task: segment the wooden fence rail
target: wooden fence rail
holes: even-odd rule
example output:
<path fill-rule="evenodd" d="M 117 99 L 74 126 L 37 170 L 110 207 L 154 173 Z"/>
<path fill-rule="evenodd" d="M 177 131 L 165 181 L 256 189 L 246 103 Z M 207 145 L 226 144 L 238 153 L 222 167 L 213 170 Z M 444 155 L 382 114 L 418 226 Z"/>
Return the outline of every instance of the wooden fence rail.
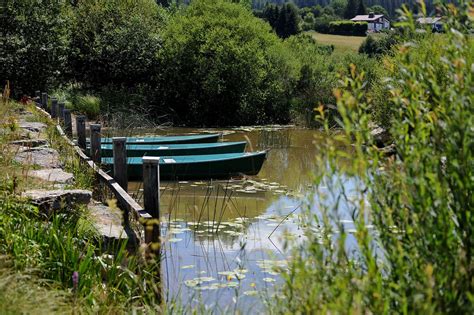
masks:
<path fill-rule="evenodd" d="M 143 226 L 143 230 L 137 232 L 139 238 L 150 244 L 157 244 L 159 249 L 160 224 L 159 226 L 159 158 L 155 157 L 143 158 L 144 176 L 144 191 L 145 209 L 139 204 L 127 193 L 126 164 L 126 153 L 125 138 L 114 141 L 114 161 L 117 160 L 121 168 L 119 172 L 118 170 L 113 174 L 120 174 L 116 179 L 112 177 L 100 168 L 101 154 L 101 138 L 100 134 L 101 126 L 97 124 L 91 124 L 91 158 L 85 154 L 83 150 L 86 149 L 85 116 L 76 116 L 76 124 L 79 146 L 70 139 L 68 135 L 72 137 L 72 129 L 70 115 L 66 109 L 66 128 L 70 128 L 66 134 L 58 123 L 56 127 L 59 134 L 67 143 L 73 147 L 79 158 L 93 169 L 97 178 L 109 188 L 115 197 L 118 205 L 124 211 L 126 222 L 131 215 Z M 47 111 L 47 101 L 48 97 L 47 93 L 36 91 L 36 95 L 35 102 L 39 111 L 49 118 L 54 118 Z M 58 102 L 57 116 L 64 121 L 65 115 L 64 102 Z M 118 147 L 115 149 L 116 142 Z"/>

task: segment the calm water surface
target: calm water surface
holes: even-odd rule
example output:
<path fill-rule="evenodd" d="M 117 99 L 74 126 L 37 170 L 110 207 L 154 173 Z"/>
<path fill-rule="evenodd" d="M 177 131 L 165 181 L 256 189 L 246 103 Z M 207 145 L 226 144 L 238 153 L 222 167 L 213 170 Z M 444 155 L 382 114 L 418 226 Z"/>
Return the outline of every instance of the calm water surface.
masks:
<path fill-rule="evenodd" d="M 211 309 L 225 311 L 238 309 L 242 311 L 257 311 L 263 307 L 261 297 L 270 298 L 282 281 L 281 274 L 285 272 L 291 248 L 287 248 L 285 240 L 291 239 L 296 244 L 304 239 L 304 228 L 300 219 L 302 211 L 307 210 L 315 197 L 312 175 L 314 171 L 317 152 L 315 144 L 322 136 L 318 131 L 286 127 L 285 128 L 246 128 L 223 130 L 205 130 L 182 128 L 174 128 L 163 130 L 147 130 L 135 134 L 171 135 L 204 132 L 223 132 L 222 141 L 248 141 L 247 151 L 270 149 L 266 162 L 258 176 L 226 181 L 201 181 L 161 182 L 162 233 L 164 246 L 162 269 L 164 281 L 164 292 L 168 300 L 178 298 L 191 307 L 197 303 L 203 303 Z M 136 198 L 140 199 L 142 182 L 130 183 L 130 189 Z M 350 230 L 352 226 L 350 214 L 343 211 L 341 217 Z M 348 190 L 353 189 L 352 184 L 350 180 L 345 184 Z M 318 208 L 310 206 L 310 211 L 318 215 Z"/>

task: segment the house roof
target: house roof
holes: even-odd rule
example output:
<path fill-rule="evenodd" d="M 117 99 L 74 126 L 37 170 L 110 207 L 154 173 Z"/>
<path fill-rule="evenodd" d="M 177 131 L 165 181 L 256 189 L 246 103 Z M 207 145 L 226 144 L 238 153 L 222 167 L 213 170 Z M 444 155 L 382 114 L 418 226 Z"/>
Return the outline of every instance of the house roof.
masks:
<path fill-rule="evenodd" d="M 423 18 L 418 18 L 417 21 L 420 24 L 434 24 L 440 21 L 441 21 L 442 18 L 440 17 L 421 17 Z"/>
<path fill-rule="evenodd" d="M 374 14 L 375 15 L 358 15 L 351 19 L 351 21 L 374 21 L 379 19 L 380 18 L 384 17 L 383 13 L 378 15 Z"/>

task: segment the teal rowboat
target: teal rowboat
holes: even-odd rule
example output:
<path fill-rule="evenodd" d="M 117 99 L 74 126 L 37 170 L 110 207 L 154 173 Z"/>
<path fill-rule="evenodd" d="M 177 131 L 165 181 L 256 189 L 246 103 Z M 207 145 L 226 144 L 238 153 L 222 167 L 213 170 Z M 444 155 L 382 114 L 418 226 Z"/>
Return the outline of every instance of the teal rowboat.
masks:
<path fill-rule="evenodd" d="M 185 179 L 220 179 L 246 175 L 257 175 L 266 159 L 267 151 L 250 153 L 233 153 L 205 155 L 171 156 L 160 159 L 160 179 L 164 180 Z M 141 180 L 143 172 L 142 157 L 132 157 L 127 159 L 128 167 L 128 175 L 129 179 Z M 107 169 L 112 170 L 113 158 L 102 158 L 102 163 Z"/>
<path fill-rule="evenodd" d="M 127 144 L 173 144 L 196 143 L 212 143 L 217 142 L 221 134 L 198 134 L 196 135 L 170 136 L 150 137 L 127 137 L 126 140 Z M 107 144 L 112 144 L 112 138 L 102 138 L 100 143 Z M 91 139 L 87 139 L 88 143 Z"/>
<path fill-rule="evenodd" d="M 245 151 L 246 142 L 220 142 L 216 143 L 181 144 L 164 144 L 144 145 L 126 144 L 127 156 L 128 157 L 159 156 L 157 157 L 170 156 L 197 155 L 219 154 L 228 153 L 241 153 Z M 101 153 L 102 157 L 113 157 L 113 144 L 101 144 Z"/>

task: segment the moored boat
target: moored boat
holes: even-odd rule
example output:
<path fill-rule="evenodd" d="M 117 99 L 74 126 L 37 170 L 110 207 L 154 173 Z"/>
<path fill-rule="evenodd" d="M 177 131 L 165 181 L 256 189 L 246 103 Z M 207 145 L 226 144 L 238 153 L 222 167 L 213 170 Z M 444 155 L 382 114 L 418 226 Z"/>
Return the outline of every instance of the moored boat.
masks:
<path fill-rule="evenodd" d="M 145 137 L 126 137 L 126 144 L 173 144 L 196 143 L 212 143 L 217 142 L 221 134 L 197 134 L 195 135 L 167 136 Z M 102 144 L 112 144 L 114 138 L 102 138 L 101 141 Z M 87 139 L 88 143 L 91 139 Z"/>
<path fill-rule="evenodd" d="M 171 156 L 160 159 L 160 179 L 164 180 L 185 179 L 220 179 L 240 176 L 245 175 L 257 175 L 266 159 L 267 151 L 249 153 L 233 153 L 205 155 Z M 142 157 L 132 157 L 127 159 L 128 168 L 127 169 L 129 179 L 133 179 L 138 180 L 142 179 L 143 172 Z M 113 158 L 102 158 L 102 164 L 112 172 L 113 166 Z"/>
<path fill-rule="evenodd" d="M 246 142 L 219 142 L 216 143 L 166 144 L 147 144 L 143 145 L 133 144 L 126 144 L 127 156 L 128 157 L 159 156 L 157 157 L 170 156 L 197 155 L 219 154 L 230 153 L 241 153 L 245 151 Z M 101 153 L 102 157 L 113 157 L 113 144 L 101 144 Z"/>

